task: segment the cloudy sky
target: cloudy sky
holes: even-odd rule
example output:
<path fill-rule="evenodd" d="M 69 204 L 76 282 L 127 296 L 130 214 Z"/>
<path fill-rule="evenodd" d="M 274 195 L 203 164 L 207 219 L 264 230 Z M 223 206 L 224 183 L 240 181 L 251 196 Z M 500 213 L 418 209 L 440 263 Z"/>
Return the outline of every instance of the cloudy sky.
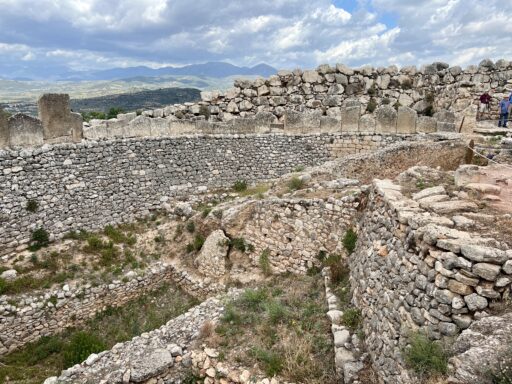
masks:
<path fill-rule="evenodd" d="M 263 62 L 279 68 L 313 67 L 325 62 L 332 63 L 341 62 L 354 66 L 365 64 L 380 65 L 396 64 L 400 65 L 423 64 L 439 60 L 462 65 L 477 63 L 484 58 L 512 58 L 512 1 L 506 0 L 198 0 L 0 0 L 0 76 L 21 72 L 25 68 L 37 68 L 42 72 L 99 69 L 140 65 L 155 67 L 215 61 L 224 61 L 239 65 L 253 65 Z"/>

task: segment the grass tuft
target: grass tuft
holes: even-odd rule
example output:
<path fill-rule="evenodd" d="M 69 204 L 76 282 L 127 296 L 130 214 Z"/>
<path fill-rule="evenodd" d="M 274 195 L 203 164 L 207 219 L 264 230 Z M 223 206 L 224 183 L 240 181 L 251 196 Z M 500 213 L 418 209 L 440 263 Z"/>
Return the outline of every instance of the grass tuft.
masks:
<path fill-rule="evenodd" d="M 420 333 L 416 333 L 410 336 L 410 346 L 403 353 L 406 362 L 418 375 L 430 377 L 437 374 L 446 374 L 448 368 L 447 363 L 447 355 L 440 344 L 430 340 L 424 335 Z"/>

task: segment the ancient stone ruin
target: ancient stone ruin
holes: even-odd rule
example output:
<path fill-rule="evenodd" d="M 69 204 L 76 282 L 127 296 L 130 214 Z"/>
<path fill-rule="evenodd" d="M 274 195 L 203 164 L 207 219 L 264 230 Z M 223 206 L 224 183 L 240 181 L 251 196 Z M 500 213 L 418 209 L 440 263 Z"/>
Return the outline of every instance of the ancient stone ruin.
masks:
<path fill-rule="evenodd" d="M 234 90 L 224 93 L 205 93 L 200 103 L 120 115 L 115 119 L 84 124 L 69 109 L 69 98 L 64 95 L 44 95 L 40 100 L 40 120 L 19 114 L 0 121 L 3 148 L 0 152 L 0 372 L 12 382 L 30 371 L 32 380 L 47 383 L 141 383 L 272 384 L 283 383 L 411 384 L 415 383 L 490 384 L 509 365 L 510 315 L 509 298 L 512 287 L 511 210 L 512 186 L 512 146 L 507 139 L 489 138 L 459 126 L 471 106 L 466 104 L 481 87 L 506 85 L 511 71 L 508 62 L 486 63 L 463 70 L 438 64 L 420 69 L 321 67 L 313 71 L 282 72 L 268 80 L 238 81 Z M 38 369 L 28 351 L 45 352 L 63 366 Z M 435 114 L 423 115 L 432 99 L 426 96 L 427 89 L 435 90 Z M 17 371 L 4 371 L 4 363 L 16 357 Z M 449 94 L 455 98 L 453 105 L 443 101 Z M 370 112 L 367 106 L 371 97 L 376 103 Z M 428 365 L 434 356 L 439 365 Z"/>

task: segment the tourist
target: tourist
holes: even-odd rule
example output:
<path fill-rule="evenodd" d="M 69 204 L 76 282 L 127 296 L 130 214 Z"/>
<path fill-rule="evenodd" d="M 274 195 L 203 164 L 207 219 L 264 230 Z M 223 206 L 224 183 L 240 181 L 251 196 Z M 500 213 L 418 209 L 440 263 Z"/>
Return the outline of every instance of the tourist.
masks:
<path fill-rule="evenodd" d="M 491 97 L 488 92 L 489 91 L 485 91 L 480 97 L 480 107 L 479 112 L 481 113 L 488 112 L 491 99 Z"/>
<path fill-rule="evenodd" d="M 509 108 L 510 104 L 509 97 L 505 95 L 504 95 L 502 100 L 499 104 L 499 118 L 498 127 L 502 127 L 506 128 L 509 114 Z"/>

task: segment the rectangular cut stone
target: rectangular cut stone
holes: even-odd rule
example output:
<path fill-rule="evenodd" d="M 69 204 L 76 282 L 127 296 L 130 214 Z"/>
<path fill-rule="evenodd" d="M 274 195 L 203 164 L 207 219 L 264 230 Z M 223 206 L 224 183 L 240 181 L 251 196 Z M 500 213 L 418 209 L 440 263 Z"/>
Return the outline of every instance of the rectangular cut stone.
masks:
<path fill-rule="evenodd" d="M 43 144 L 43 127 L 40 120 L 24 114 L 17 114 L 9 118 L 8 122 L 9 136 L 9 140 L 10 146 L 15 147 L 35 146 L 39 146 Z"/>
<path fill-rule="evenodd" d="M 410 134 L 416 133 L 416 125 L 417 113 L 414 109 L 404 106 L 400 106 L 398 110 L 397 123 L 397 133 L 401 133 Z"/>
<path fill-rule="evenodd" d="M 397 125 L 396 127 L 397 121 L 397 114 L 396 110 L 392 107 L 388 105 L 383 105 L 377 109 L 376 114 L 376 132 L 381 133 L 396 133 Z"/>
<path fill-rule="evenodd" d="M 285 133 L 305 133 L 318 131 L 320 127 L 320 119 L 321 115 L 317 112 L 313 113 L 301 113 L 290 110 L 285 111 Z"/>
<path fill-rule="evenodd" d="M 0 108 L 0 148 L 9 146 L 9 135 L 8 122 L 9 114 Z"/>
<path fill-rule="evenodd" d="M 191 134 L 196 132 L 196 126 L 194 121 L 188 120 L 170 120 L 169 123 L 170 130 L 172 135 L 176 135 Z"/>
<path fill-rule="evenodd" d="M 437 122 L 435 118 L 428 116 L 419 116 L 417 120 L 416 126 L 416 130 L 417 132 L 426 133 L 432 133 L 437 131 Z"/>
<path fill-rule="evenodd" d="M 341 121 L 333 117 L 323 116 L 322 116 L 320 120 L 320 133 L 334 133 L 341 132 Z"/>
<path fill-rule="evenodd" d="M 171 131 L 170 130 L 169 125 L 167 120 L 163 118 L 152 118 L 154 119 L 150 119 L 150 132 L 152 137 L 165 137 L 170 136 Z"/>
<path fill-rule="evenodd" d="M 124 137 L 147 137 L 151 136 L 152 119 L 146 116 L 141 115 L 136 118 L 126 125 L 124 121 L 118 122 L 120 128 L 124 133 Z"/>
<path fill-rule="evenodd" d="M 376 124 L 375 120 L 372 115 L 363 115 L 359 120 L 359 132 L 372 133 L 374 133 L 376 128 Z"/>
<path fill-rule="evenodd" d="M 39 118 L 42 122 L 44 133 L 44 140 L 50 142 L 65 141 L 67 140 L 61 138 L 67 137 L 71 142 L 74 130 L 76 133 L 82 129 L 83 120 L 79 114 L 72 114 L 70 107 L 70 102 L 69 95 L 65 94 L 45 94 L 39 98 L 38 102 Z"/>
<path fill-rule="evenodd" d="M 342 107 L 341 113 L 342 127 L 342 132 L 359 132 L 359 122 L 361 111 L 360 105 L 354 105 L 350 104 L 350 106 L 346 106 Z"/>

